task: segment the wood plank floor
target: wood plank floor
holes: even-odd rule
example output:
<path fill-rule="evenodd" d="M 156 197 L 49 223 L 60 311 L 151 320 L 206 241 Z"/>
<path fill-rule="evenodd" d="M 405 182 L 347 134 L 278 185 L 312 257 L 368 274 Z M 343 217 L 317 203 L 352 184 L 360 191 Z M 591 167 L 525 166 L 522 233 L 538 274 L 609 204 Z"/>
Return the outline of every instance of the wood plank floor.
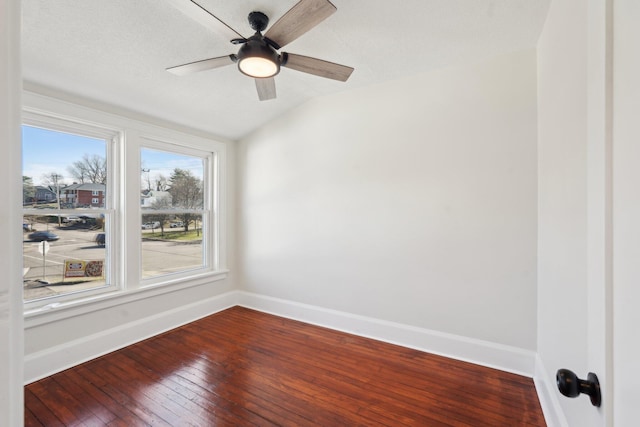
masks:
<path fill-rule="evenodd" d="M 25 426 L 32 426 L 276 426 L 545 426 L 544 420 L 531 379 L 290 320 L 235 306 L 224 311 L 25 386 Z"/>

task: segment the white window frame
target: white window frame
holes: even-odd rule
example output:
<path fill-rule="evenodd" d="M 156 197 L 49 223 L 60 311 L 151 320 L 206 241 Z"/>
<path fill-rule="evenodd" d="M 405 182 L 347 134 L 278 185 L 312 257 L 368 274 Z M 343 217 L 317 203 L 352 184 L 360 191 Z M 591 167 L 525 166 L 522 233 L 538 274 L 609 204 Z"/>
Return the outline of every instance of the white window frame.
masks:
<path fill-rule="evenodd" d="M 115 129 L 96 125 L 80 121 L 44 113 L 29 109 L 24 109 L 22 124 L 28 126 L 43 128 L 56 132 L 66 132 L 72 134 L 94 138 L 105 141 L 105 154 L 107 158 L 107 188 L 118 186 L 117 164 L 112 160 L 117 157 L 122 138 L 122 133 Z M 26 312 L 64 304 L 79 299 L 93 298 L 100 295 L 116 292 L 121 289 L 121 285 L 116 279 L 117 261 L 113 255 L 111 245 L 105 245 L 105 286 L 75 292 L 71 292 L 50 297 L 24 302 Z M 104 201 L 104 207 L 96 209 L 68 209 L 52 210 L 51 214 L 62 214 L 77 215 L 85 212 L 105 214 L 105 221 L 107 240 L 118 228 L 118 219 L 116 202 L 107 197 Z M 23 215 L 49 213 L 40 209 L 22 208 Z"/>
<path fill-rule="evenodd" d="M 217 176 L 217 154 L 209 150 L 205 151 L 191 146 L 186 146 L 175 140 L 168 140 L 146 135 L 141 137 L 140 153 L 143 149 L 155 150 L 196 157 L 204 159 L 203 181 L 205 188 L 209 190 L 204 192 L 203 211 L 196 210 L 192 213 L 202 214 L 203 246 L 203 266 L 184 270 L 173 273 L 169 273 L 147 278 L 142 278 L 142 263 L 139 264 L 139 281 L 143 287 L 152 286 L 163 283 L 167 283 L 197 274 L 215 273 L 219 265 L 219 259 L 215 244 L 214 207 L 217 196 L 216 188 Z M 161 211 L 163 210 L 144 211 L 139 203 L 139 213 L 140 229 L 142 225 L 142 216 L 146 213 L 173 213 L 172 210 Z M 139 238 L 140 254 L 142 259 L 142 242 Z M 140 182 L 138 188 L 142 188 L 142 178 L 140 175 Z"/>
<path fill-rule="evenodd" d="M 112 241 L 106 241 L 111 250 L 112 286 L 110 291 L 89 294 L 84 292 L 68 298 L 52 297 L 48 304 L 31 306 L 25 303 L 25 320 L 28 327 L 63 319 L 166 293 L 174 292 L 194 286 L 210 285 L 215 286 L 227 277 L 226 232 L 226 199 L 227 163 L 226 144 L 211 137 L 207 137 L 173 129 L 168 125 L 161 126 L 106 112 L 43 95 L 25 91 L 23 97 L 24 125 L 30 117 L 36 116 L 45 122 L 54 121 L 71 124 L 69 131 L 73 133 L 77 126 L 112 132 L 117 136 L 112 153 L 113 165 L 109 175 L 108 190 L 105 208 L 114 209 L 110 233 Z M 161 144 L 172 144 L 211 154 L 209 185 L 210 226 L 207 252 L 208 268 L 168 277 L 161 276 L 162 280 L 141 280 L 141 246 L 140 232 L 141 226 L 140 191 L 140 148 L 149 146 L 150 141 Z"/>

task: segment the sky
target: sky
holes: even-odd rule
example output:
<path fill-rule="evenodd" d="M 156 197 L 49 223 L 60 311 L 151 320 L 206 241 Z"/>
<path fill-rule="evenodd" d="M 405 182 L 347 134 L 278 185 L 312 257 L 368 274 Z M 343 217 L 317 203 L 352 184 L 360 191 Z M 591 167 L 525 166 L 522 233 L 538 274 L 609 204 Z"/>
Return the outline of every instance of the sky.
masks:
<path fill-rule="evenodd" d="M 91 155 L 96 154 L 105 157 L 105 144 L 102 140 L 75 135 L 28 126 L 22 126 L 23 154 L 23 176 L 27 176 L 32 178 L 34 185 L 43 185 L 43 176 L 55 172 L 63 177 L 62 183 L 72 184 L 72 178 L 66 168 L 75 161 L 80 160 L 85 153 Z"/>
<path fill-rule="evenodd" d="M 164 151 L 160 151 L 143 148 L 141 151 L 141 177 L 142 181 L 141 188 L 147 188 L 147 177 L 150 178 L 152 187 L 153 187 L 155 178 L 159 175 L 164 175 L 168 180 L 175 168 L 178 168 L 191 171 L 194 176 L 202 179 L 203 173 L 203 164 L 202 159 L 195 157 L 181 155 Z"/>
<path fill-rule="evenodd" d="M 105 157 L 106 145 L 104 140 L 23 125 L 22 129 L 23 151 L 23 176 L 27 176 L 32 178 L 34 185 L 45 185 L 44 176 L 49 175 L 53 172 L 63 176 L 62 183 L 71 185 L 74 181 L 67 167 L 74 162 L 82 159 L 85 154 Z M 147 174 L 153 186 L 156 175 L 162 174 L 168 178 L 175 168 L 190 169 L 195 176 L 202 178 L 203 165 L 200 158 L 149 149 L 142 149 L 141 156 L 141 188 L 147 188 Z"/>

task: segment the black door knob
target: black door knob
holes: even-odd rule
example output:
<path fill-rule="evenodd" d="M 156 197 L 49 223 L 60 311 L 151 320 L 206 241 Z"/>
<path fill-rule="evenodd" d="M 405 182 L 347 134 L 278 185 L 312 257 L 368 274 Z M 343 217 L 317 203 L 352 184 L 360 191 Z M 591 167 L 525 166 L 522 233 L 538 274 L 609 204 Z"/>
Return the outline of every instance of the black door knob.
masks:
<path fill-rule="evenodd" d="M 579 379 L 575 373 L 567 369 L 559 369 L 556 374 L 557 385 L 560 392 L 564 395 L 568 397 L 574 398 L 578 396 L 582 393 L 589 395 L 592 404 L 598 408 L 601 404 L 601 394 L 599 382 L 596 374 L 590 372 L 586 380 Z"/>

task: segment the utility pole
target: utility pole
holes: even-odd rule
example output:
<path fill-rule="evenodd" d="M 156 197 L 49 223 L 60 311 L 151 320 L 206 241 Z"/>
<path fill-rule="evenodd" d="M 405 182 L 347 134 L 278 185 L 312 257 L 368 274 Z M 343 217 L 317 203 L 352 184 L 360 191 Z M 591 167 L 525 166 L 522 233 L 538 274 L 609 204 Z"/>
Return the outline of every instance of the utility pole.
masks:
<path fill-rule="evenodd" d="M 57 206 L 58 212 L 61 208 L 60 201 L 60 182 L 64 177 L 56 172 L 53 172 L 45 176 L 53 186 L 55 186 Z M 61 221 L 60 212 L 57 216 L 58 218 L 58 226 L 61 227 Z"/>

